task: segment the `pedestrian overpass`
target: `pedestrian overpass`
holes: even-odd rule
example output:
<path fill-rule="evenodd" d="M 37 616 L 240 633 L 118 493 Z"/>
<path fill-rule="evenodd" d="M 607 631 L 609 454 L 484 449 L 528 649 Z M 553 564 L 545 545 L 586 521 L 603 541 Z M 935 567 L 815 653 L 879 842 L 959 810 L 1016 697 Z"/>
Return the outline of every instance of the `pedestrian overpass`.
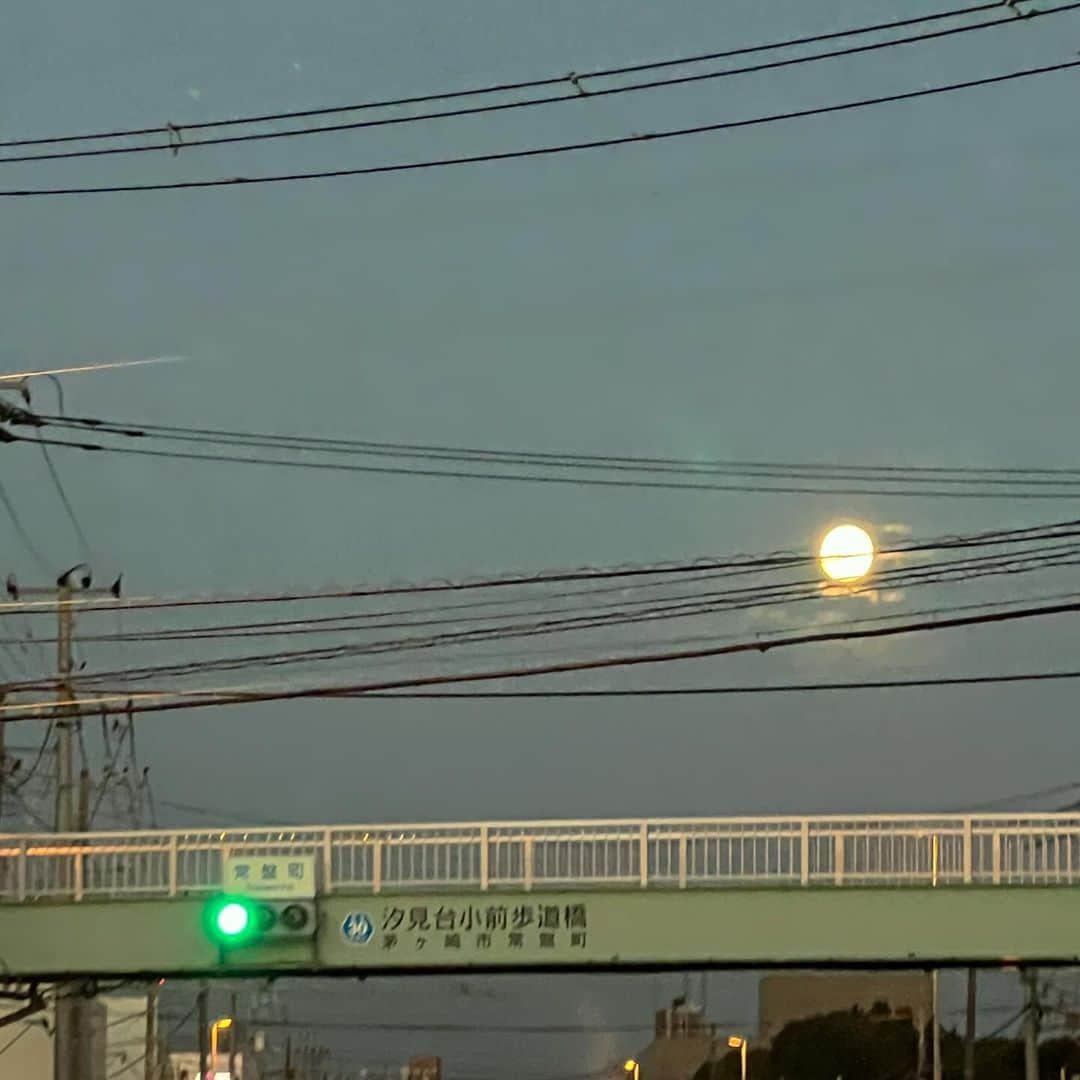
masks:
<path fill-rule="evenodd" d="M 847 816 L 335 826 L 0 836 L 0 968 L 7 979 L 30 980 L 75 975 L 94 977 L 417 973 L 514 970 L 592 970 L 677 968 L 1070 965 L 1080 963 L 1080 814 Z M 233 894 L 301 899 L 313 916 L 306 932 L 254 938 L 225 947 L 206 930 L 206 910 Z"/>

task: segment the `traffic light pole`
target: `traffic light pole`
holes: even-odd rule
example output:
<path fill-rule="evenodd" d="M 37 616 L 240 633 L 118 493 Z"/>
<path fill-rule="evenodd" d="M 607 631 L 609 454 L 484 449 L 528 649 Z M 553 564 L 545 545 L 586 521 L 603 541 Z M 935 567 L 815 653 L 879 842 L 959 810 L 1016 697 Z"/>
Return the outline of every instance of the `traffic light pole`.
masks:
<path fill-rule="evenodd" d="M 209 1052 L 208 1043 L 208 990 L 205 984 L 199 988 L 197 999 L 198 1047 L 199 1076 L 200 1080 L 207 1076 Z"/>
<path fill-rule="evenodd" d="M 238 1028 L 238 995 L 233 991 L 230 1000 L 230 1015 L 233 1019 L 233 1025 L 230 1032 L 228 1062 L 228 1073 L 231 1080 L 236 1076 L 236 1056 Z"/>

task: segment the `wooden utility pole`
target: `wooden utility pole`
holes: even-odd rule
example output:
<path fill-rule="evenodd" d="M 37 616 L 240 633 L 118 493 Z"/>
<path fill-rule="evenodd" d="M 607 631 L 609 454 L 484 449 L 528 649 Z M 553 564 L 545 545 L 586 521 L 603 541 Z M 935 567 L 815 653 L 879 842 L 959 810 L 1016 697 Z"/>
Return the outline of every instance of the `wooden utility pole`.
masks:
<path fill-rule="evenodd" d="M 941 1028 L 940 1017 L 940 1002 L 939 971 L 935 968 L 932 973 L 932 1010 L 933 1018 L 932 1041 L 932 1074 L 933 1080 L 942 1080 Z"/>
<path fill-rule="evenodd" d="M 56 595 L 58 622 L 57 645 L 57 666 L 55 830 L 60 834 L 86 830 L 88 822 L 76 819 L 74 784 L 74 748 L 73 729 L 77 720 L 72 717 L 74 697 L 72 682 L 73 660 L 72 641 L 74 618 L 72 607 L 72 571 L 58 579 Z M 67 998 L 57 1000 L 55 1018 L 55 1065 L 57 1080 L 89 1080 L 84 1068 L 85 1046 L 84 1013 L 80 983 L 72 983 Z M 81 810 L 85 801 L 80 797 L 79 804 Z"/>
<path fill-rule="evenodd" d="M 917 1080 L 925 1080 L 926 1056 L 926 1034 L 927 1024 L 925 1015 L 920 1008 L 917 1018 L 918 1025 L 917 1036 L 917 1048 L 916 1069 L 915 1073 Z"/>
<path fill-rule="evenodd" d="M 206 1076 L 208 1068 L 209 1049 L 208 1044 L 208 989 L 204 983 L 198 991 L 197 1002 L 198 1046 L 199 1075 L 200 1079 Z"/>
<path fill-rule="evenodd" d="M 71 572 L 59 578 L 57 592 L 58 632 L 57 639 L 57 742 L 56 746 L 57 774 L 55 813 L 56 831 L 62 833 L 75 831 L 77 827 L 74 803 L 74 720 L 72 716 L 75 697 L 72 683 L 73 661 L 72 641 L 74 625 L 72 602 Z"/>
<path fill-rule="evenodd" d="M 229 1039 L 228 1066 L 228 1072 L 231 1080 L 236 1076 L 236 1052 L 239 1020 L 237 1016 L 238 1006 L 238 995 L 233 991 L 230 1000 L 230 1015 L 232 1022 Z"/>
<path fill-rule="evenodd" d="M 5 737 L 5 730 L 6 720 L 0 715 L 0 829 L 2 829 L 3 817 L 3 806 L 4 792 L 7 780 L 7 767 Z M 4 705 L 6 698 L 6 691 L 0 691 L 0 709 Z"/>
<path fill-rule="evenodd" d="M 93 589 L 90 569 L 79 563 L 61 575 L 53 587 L 20 587 L 12 575 L 6 581 L 8 595 L 16 601 L 25 596 L 46 596 L 54 600 L 57 613 L 57 659 L 56 702 L 54 708 L 56 736 L 54 748 L 56 767 L 54 826 L 56 833 L 84 832 L 89 830 L 90 774 L 85 762 L 76 781 L 74 758 L 75 734 L 80 722 L 73 683 L 74 597 L 88 595 L 120 595 L 120 579 L 109 589 Z M 89 1033 L 86 1029 L 82 981 L 74 981 L 67 985 L 66 992 L 57 997 L 55 1008 L 54 1053 L 54 1075 L 57 1080 L 90 1080 Z"/>
<path fill-rule="evenodd" d="M 975 968 L 968 968 L 967 975 L 966 1024 L 965 1031 L 964 1060 L 964 1080 L 975 1080 L 975 1050 L 977 1015 L 977 972 Z"/>
<path fill-rule="evenodd" d="M 1024 1027 L 1025 1071 L 1025 1080 L 1039 1080 L 1038 1044 L 1040 1017 L 1040 1006 L 1038 993 L 1037 970 L 1025 969 L 1021 975 L 1027 990 L 1027 1008 Z"/>
<path fill-rule="evenodd" d="M 159 984 L 155 982 L 148 991 L 147 1002 L 145 1037 L 144 1080 L 158 1080 L 159 1075 L 157 1059 L 158 1055 L 157 1034 L 157 1007 L 159 991 Z"/>

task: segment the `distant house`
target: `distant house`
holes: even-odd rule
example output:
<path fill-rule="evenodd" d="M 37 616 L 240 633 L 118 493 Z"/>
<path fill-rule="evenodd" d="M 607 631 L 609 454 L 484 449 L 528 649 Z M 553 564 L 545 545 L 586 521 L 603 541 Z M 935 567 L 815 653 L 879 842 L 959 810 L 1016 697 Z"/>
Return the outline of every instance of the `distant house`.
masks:
<path fill-rule="evenodd" d="M 777 974 L 763 977 L 759 984 L 759 1041 L 767 1046 L 787 1023 L 816 1016 L 855 1009 L 894 1019 L 909 1019 L 920 1031 L 929 1020 L 932 1012 L 931 976 L 923 971 L 894 973 Z"/>
<path fill-rule="evenodd" d="M 722 1046 L 717 1046 L 717 1035 L 714 1027 L 697 1006 L 677 998 L 670 1007 L 658 1011 L 655 1016 L 654 1040 L 636 1056 L 642 1080 L 691 1080 L 703 1064 L 712 1059 L 714 1055 L 727 1053 L 726 1035 Z M 621 1069 L 618 1075 L 625 1077 Z"/>

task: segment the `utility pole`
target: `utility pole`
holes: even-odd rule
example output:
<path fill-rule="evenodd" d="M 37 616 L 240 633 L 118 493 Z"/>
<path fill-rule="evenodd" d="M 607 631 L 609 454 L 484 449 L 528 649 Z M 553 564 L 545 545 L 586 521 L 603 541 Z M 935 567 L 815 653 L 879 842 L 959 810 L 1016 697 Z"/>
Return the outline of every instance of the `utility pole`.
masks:
<path fill-rule="evenodd" d="M 120 578 L 108 588 L 93 588 L 91 570 L 84 564 L 78 564 L 60 575 L 53 587 L 22 587 L 11 574 L 6 581 L 8 596 L 17 601 L 25 597 L 49 597 L 55 601 L 57 616 L 56 734 L 55 752 L 57 777 L 54 812 L 54 831 L 61 833 L 87 830 L 89 825 L 87 818 L 89 797 L 89 775 L 84 769 L 77 786 L 74 761 L 74 739 L 79 720 L 73 683 L 74 660 L 73 653 L 75 595 L 119 598 L 121 586 Z"/>
<path fill-rule="evenodd" d="M 7 778 L 7 767 L 5 733 L 6 720 L 0 716 L 0 826 L 3 821 L 3 799 Z M 0 691 L 0 709 L 6 703 L 6 691 Z"/>
<path fill-rule="evenodd" d="M 7 592 L 14 601 L 26 596 L 48 596 L 55 600 L 57 615 L 56 741 L 55 746 L 57 784 L 55 792 L 54 827 L 57 833 L 86 832 L 89 827 L 90 776 L 85 761 L 80 772 L 77 790 L 74 763 L 74 737 L 79 721 L 73 684 L 74 593 L 119 597 L 120 579 L 109 589 L 93 589 L 91 570 L 84 564 L 78 564 L 59 576 L 54 587 L 20 587 L 12 574 L 6 580 Z M 56 1080 L 89 1080 L 88 1043 L 84 1020 L 83 983 L 71 982 L 67 993 L 57 998 L 55 1009 L 54 1052 L 54 1073 Z"/>
<path fill-rule="evenodd" d="M 966 1022 L 965 1033 L 964 1060 L 964 1080 L 975 1080 L 975 1049 L 977 1014 L 977 972 L 975 968 L 968 968 L 967 977 Z"/>
<path fill-rule="evenodd" d="M 1040 1011 L 1037 970 L 1023 969 L 1022 978 L 1027 990 L 1027 1009 L 1024 1028 L 1025 1059 L 1025 1080 L 1039 1080 L 1038 1046 Z"/>
<path fill-rule="evenodd" d="M 236 1077 L 236 1047 L 239 1021 L 237 1017 L 238 1005 L 238 993 L 232 992 L 230 1000 L 230 1016 L 233 1021 L 229 1039 L 228 1068 L 228 1073 L 231 1080 Z"/>
<path fill-rule="evenodd" d="M 917 1017 L 917 1054 L 915 1075 L 918 1080 L 924 1080 L 926 1060 L 926 1016 L 920 1007 Z"/>
<path fill-rule="evenodd" d="M 157 1055 L 157 1006 L 159 990 L 159 985 L 156 981 L 147 992 L 147 1004 L 145 1038 L 144 1080 L 158 1080 Z"/>
<path fill-rule="evenodd" d="M 57 832 L 85 831 L 87 822 L 76 822 L 74 810 L 74 793 L 73 714 L 75 697 L 72 684 L 73 662 L 72 640 L 74 627 L 71 576 L 71 571 L 58 579 L 57 598 L 58 627 L 57 642 L 57 748 L 57 779 L 55 816 Z M 89 585 L 89 575 L 81 579 Z"/>
<path fill-rule="evenodd" d="M 209 1051 L 208 1044 L 208 989 L 204 982 L 200 987 L 197 997 L 198 1049 L 199 1075 L 200 1080 L 207 1076 Z"/>
<path fill-rule="evenodd" d="M 933 1080 L 942 1080 L 941 1036 L 940 1007 L 939 971 L 935 968 L 932 973 L 932 1006 L 933 1020 L 932 1043 L 932 1072 Z"/>

